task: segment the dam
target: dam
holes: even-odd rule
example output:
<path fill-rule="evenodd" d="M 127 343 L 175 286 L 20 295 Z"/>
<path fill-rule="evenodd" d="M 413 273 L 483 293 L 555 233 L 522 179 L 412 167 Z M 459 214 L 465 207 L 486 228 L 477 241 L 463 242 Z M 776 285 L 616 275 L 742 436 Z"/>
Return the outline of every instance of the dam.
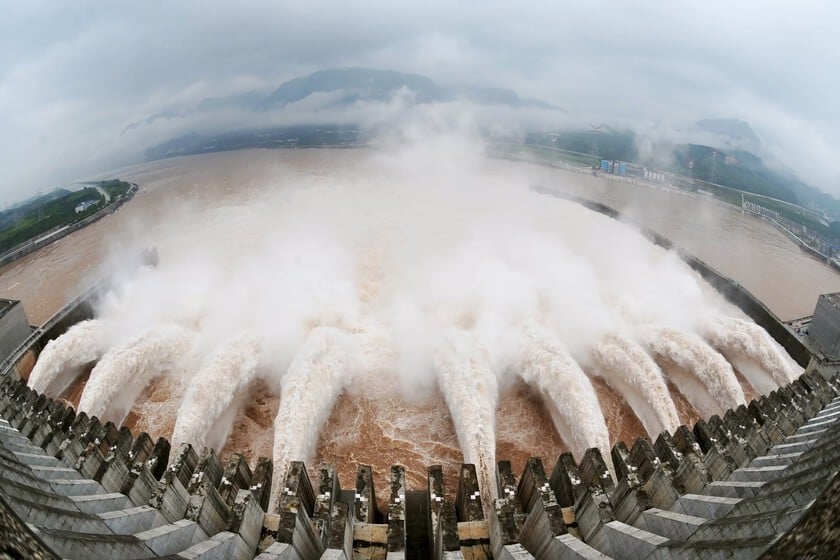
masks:
<path fill-rule="evenodd" d="M 260 458 L 252 468 L 240 453 L 224 459 L 213 449 L 132 432 L 31 390 L 20 379 L 48 340 L 91 317 L 96 288 L 76 299 L 26 339 L 4 364 L 0 421 L 4 526 L 2 540 L 27 557 L 132 558 L 400 558 L 606 558 L 785 557 L 827 547 L 836 534 L 809 533 L 806 543 L 798 536 L 809 523 L 818 526 L 837 504 L 840 413 L 840 378 L 831 356 L 814 354 L 747 290 L 694 257 L 682 252 L 681 257 L 732 302 L 768 331 L 806 371 L 797 380 L 723 413 L 631 442 L 618 442 L 605 452 L 590 447 L 578 459 L 566 451 L 552 464 L 532 456 L 518 473 L 503 459 L 492 467 L 496 498 L 488 505 L 477 465 L 462 464 L 449 488 L 441 466 L 428 466 L 423 490 L 408 488 L 405 466 L 390 467 L 388 486 L 376 488 L 372 467 L 359 465 L 354 479 L 341 481 L 335 465 L 323 464 L 311 472 L 300 460 L 291 460 L 279 478 L 270 458 Z M 669 240 L 644 230 L 653 242 L 678 251 Z M 618 217 L 612 208 L 589 204 L 594 210 Z M 835 319 L 817 318 L 817 324 L 834 324 Z M 825 346 L 825 332 L 814 333 Z"/>

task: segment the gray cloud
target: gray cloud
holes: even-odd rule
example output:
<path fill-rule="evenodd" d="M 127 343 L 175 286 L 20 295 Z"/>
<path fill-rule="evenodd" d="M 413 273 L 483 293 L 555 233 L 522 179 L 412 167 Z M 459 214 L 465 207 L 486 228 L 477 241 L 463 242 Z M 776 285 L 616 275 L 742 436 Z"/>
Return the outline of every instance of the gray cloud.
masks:
<path fill-rule="evenodd" d="M 231 109 L 212 116 L 189 112 L 203 99 L 254 91 L 270 92 L 283 81 L 327 67 L 360 66 L 414 72 L 449 85 L 500 86 L 563 107 L 572 119 L 676 128 L 706 117 L 731 117 L 748 121 L 760 134 L 769 152 L 821 189 L 840 195 L 840 167 L 831 161 L 840 146 L 840 106 L 833 100 L 840 78 L 834 71 L 840 50 L 833 34 L 840 8 L 827 0 L 794 10 L 785 2 L 658 2 L 643 0 L 632 6 L 614 0 L 571 4 L 551 2 L 416 2 L 160 2 L 29 2 L 6 5 L 0 26 L 0 202 L 8 202 L 122 161 L 146 146 L 193 127 L 222 127 L 250 118 Z M 120 136 L 127 126 L 159 113 L 186 116 L 180 119 L 161 119 Z M 539 121 L 542 115 L 529 110 L 528 122 Z M 275 120 L 296 120 L 288 111 Z"/>

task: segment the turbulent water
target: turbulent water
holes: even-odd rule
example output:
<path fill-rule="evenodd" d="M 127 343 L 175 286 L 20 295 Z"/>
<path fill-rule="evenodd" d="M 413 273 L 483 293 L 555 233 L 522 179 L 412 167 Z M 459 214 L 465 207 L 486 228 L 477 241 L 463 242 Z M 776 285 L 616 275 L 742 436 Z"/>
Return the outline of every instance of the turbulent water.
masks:
<path fill-rule="evenodd" d="M 249 384 L 255 379 L 260 352 L 260 342 L 249 335 L 241 335 L 222 345 L 218 350 L 190 381 L 185 397 L 177 414 L 177 418 L 172 436 L 172 447 L 177 448 L 182 443 L 190 443 L 199 449 L 205 445 L 219 449 L 223 446 L 227 438 L 244 393 Z"/>
<path fill-rule="evenodd" d="M 671 361 L 684 370 L 690 373 L 693 377 L 675 376 L 671 378 L 680 390 L 704 416 L 710 416 L 746 403 L 744 394 L 732 367 L 723 356 L 710 347 L 703 339 L 698 336 L 672 329 L 656 329 L 648 333 L 645 341 L 650 351 Z"/>
<path fill-rule="evenodd" d="M 29 377 L 29 384 L 32 389 L 52 397 L 57 397 L 73 383 L 85 366 L 98 360 L 107 349 L 106 337 L 107 327 L 101 321 L 87 320 L 74 325 L 62 336 L 49 342 L 41 353 Z"/>
<path fill-rule="evenodd" d="M 495 495 L 495 458 L 512 458 L 517 469 L 528 455 L 541 455 L 551 465 L 559 451 L 598 447 L 605 455 L 614 440 L 646 433 L 653 437 L 692 419 L 685 406 L 705 415 L 744 402 L 733 364 L 758 393 L 768 391 L 796 375 L 797 369 L 766 333 L 726 303 L 679 260 L 621 224 L 570 203 L 531 192 L 532 179 L 519 168 L 485 161 L 470 148 L 446 143 L 445 150 L 415 148 L 384 154 L 364 152 L 248 152 L 166 162 L 133 171 L 132 180 L 151 187 L 112 217 L 74 234 L 91 263 L 107 251 L 106 270 L 117 270 L 115 286 L 97 310 L 97 321 L 77 326 L 44 350 L 29 382 L 56 396 L 91 362 L 96 362 L 78 405 L 93 414 L 196 445 L 244 444 L 252 455 L 274 456 L 276 484 L 291 460 L 334 460 L 346 485 L 358 464 L 371 464 L 383 480 L 391 463 L 406 463 L 411 485 L 423 484 L 425 464 L 475 462 L 485 503 Z M 131 270 L 120 257 L 154 244 L 162 256 L 158 269 Z M 92 242 L 91 230 L 112 230 L 110 250 Z M 0 277 L 6 283 L 27 275 L 23 262 Z M 582 178 L 559 174 L 553 179 L 562 185 Z M 70 249 L 56 243 L 42 259 Z M 71 267 L 69 276 L 88 274 Z"/>
<path fill-rule="evenodd" d="M 538 390 L 545 406 L 551 414 L 555 427 L 576 458 L 580 459 L 586 449 L 597 447 L 605 458 L 609 458 L 610 444 L 609 435 L 596 393 L 588 377 L 566 349 L 548 333 L 537 327 L 530 327 L 523 341 L 521 374 L 524 381 Z"/>
<path fill-rule="evenodd" d="M 774 388 L 791 382 L 795 377 L 795 366 L 784 352 L 772 339 L 766 331 L 751 321 L 733 317 L 719 317 L 706 328 L 713 345 L 722 349 L 748 378 L 751 384 L 763 393 L 770 392 Z"/>
<path fill-rule="evenodd" d="M 435 363 L 439 384 L 453 420 L 464 457 L 464 462 L 475 465 L 484 504 L 491 504 L 497 496 L 495 449 L 496 436 L 495 429 L 499 392 L 497 380 L 490 368 L 486 350 L 479 347 L 471 335 L 461 331 L 453 330 L 448 333 L 443 347 L 438 352 Z"/>
<path fill-rule="evenodd" d="M 655 362 L 638 343 L 616 333 L 610 333 L 594 349 L 595 359 L 606 382 L 625 397 L 644 426 L 649 435 L 654 438 L 663 431 L 673 432 L 679 426 L 679 419 L 675 404 L 669 393 L 663 374 Z"/>
<path fill-rule="evenodd" d="M 348 333 L 329 327 L 316 327 L 309 334 L 282 379 L 280 389 L 282 397 L 274 425 L 274 480 L 282 481 L 292 460 L 306 460 L 312 456 L 317 440 L 318 432 L 326 421 L 336 399 L 349 380 L 346 372 L 352 369 L 354 360 L 352 347 L 348 339 Z M 280 487 L 275 483 L 271 496 L 271 510 L 279 505 Z"/>
<path fill-rule="evenodd" d="M 122 423 L 141 392 L 155 376 L 166 374 L 190 347 L 192 335 L 180 326 L 166 325 L 159 326 L 108 351 L 92 370 L 90 377 L 79 402 L 80 409 L 105 421 L 112 421 L 117 424 Z"/>

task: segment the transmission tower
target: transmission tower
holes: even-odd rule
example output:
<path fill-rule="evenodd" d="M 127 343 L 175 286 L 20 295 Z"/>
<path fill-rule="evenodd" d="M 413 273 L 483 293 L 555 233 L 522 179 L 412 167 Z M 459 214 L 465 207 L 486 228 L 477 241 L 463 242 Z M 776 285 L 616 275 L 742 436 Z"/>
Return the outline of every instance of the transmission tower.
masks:
<path fill-rule="evenodd" d="M 603 125 L 597 125 L 590 124 L 590 128 L 592 133 L 592 146 L 593 168 L 596 169 L 599 167 L 599 158 L 598 135 Z"/>
<path fill-rule="evenodd" d="M 716 179 L 716 174 L 717 160 L 718 152 L 715 150 L 713 150 L 712 155 L 712 160 L 710 174 L 710 178 L 709 183 L 715 183 Z"/>
<path fill-rule="evenodd" d="M 557 142 L 559 138 L 559 134 L 550 134 L 549 137 L 551 141 L 552 153 L 552 157 L 555 163 L 558 161 Z"/>

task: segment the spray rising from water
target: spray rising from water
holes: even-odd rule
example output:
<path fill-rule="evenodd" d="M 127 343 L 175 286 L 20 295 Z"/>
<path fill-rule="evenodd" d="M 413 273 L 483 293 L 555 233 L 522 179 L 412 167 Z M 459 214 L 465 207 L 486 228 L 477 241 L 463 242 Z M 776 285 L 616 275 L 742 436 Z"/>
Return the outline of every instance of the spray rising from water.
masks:
<path fill-rule="evenodd" d="M 49 342 L 41 353 L 30 375 L 28 383 L 32 389 L 51 397 L 57 397 L 76 379 L 86 365 L 97 361 L 107 349 L 106 338 L 107 329 L 103 322 L 95 320 L 88 320 L 75 324 L 60 337 Z"/>
<path fill-rule="evenodd" d="M 280 383 L 281 395 L 280 405 L 274 422 L 273 479 L 269 512 L 275 512 L 279 505 L 282 487 L 287 470 L 292 461 L 306 461 L 311 458 L 318 440 L 318 433 L 328 418 L 336 399 L 347 383 L 356 363 L 355 351 L 348 333 L 337 328 L 320 326 L 312 330 L 295 356 Z"/>
<path fill-rule="evenodd" d="M 238 409 L 237 403 L 245 393 L 245 388 L 255 379 L 260 352 L 260 344 L 258 340 L 248 335 L 242 335 L 227 342 L 214 354 L 210 361 L 191 378 L 184 399 L 178 412 L 172 438 L 172 448 L 178 448 L 181 443 L 190 443 L 199 450 L 205 445 L 221 449 L 227 439 L 235 414 Z"/>
<path fill-rule="evenodd" d="M 695 381 L 678 375 L 672 375 L 671 379 L 680 390 L 705 417 L 746 403 L 742 389 L 731 366 L 722 355 L 714 350 L 699 336 L 672 328 L 650 329 L 644 336 L 644 343 L 650 351 L 671 361 L 684 370 L 694 375 Z M 715 406 L 710 406 L 706 396 L 712 400 Z"/>
<path fill-rule="evenodd" d="M 189 350 L 194 340 L 194 334 L 181 327 L 172 325 L 154 327 L 145 334 L 131 340 L 107 352 L 91 372 L 90 378 L 80 399 L 79 408 L 92 416 L 97 416 L 103 421 L 109 420 L 118 425 L 124 420 L 139 395 L 149 382 L 155 377 L 169 372 Z"/>
<path fill-rule="evenodd" d="M 655 438 L 663 431 L 673 432 L 679 426 L 679 420 L 675 405 L 670 395 L 661 370 L 639 344 L 624 336 L 616 333 L 610 333 L 594 348 L 594 356 L 608 385 L 624 396 L 651 437 Z"/>
<path fill-rule="evenodd" d="M 581 458 L 587 448 L 598 447 L 603 457 L 610 460 L 610 444 L 609 435 L 596 393 L 589 379 L 565 348 L 548 333 L 536 325 L 531 325 L 526 331 L 523 343 L 523 353 L 521 375 L 525 382 L 539 391 L 544 404 L 548 408 L 556 429 L 577 459 Z"/>
<path fill-rule="evenodd" d="M 435 364 L 439 385 L 453 420 L 465 463 L 475 465 L 484 508 L 492 507 L 493 501 L 499 496 L 496 481 L 495 448 L 496 440 L 495 429 L 499 392 L 497 378 L 490 369 L 487 352 L 477 344 L 473 336 L 463 330 L 451 329 L 445 336 L 442 346 L 436 355 Z"/>
<path fill-rule="evenodd" d="M 106 322 L 114 340 L 127 340 L 161 325 L 177 324 L 198 333 L 202 347 L 220 351 L 220 343 L 250 332 L 260 340 L 259 373 L 282 392 L 281 410 L 277 411 L 274 482 L 278 488 L 290 460 L 312 459 L 319 433 L 338 393 L 347 387 L 349 401 L 361 396 L 379 407 L 377 399 L 370 399 L 371 382 L 391 394 L 398 383 L 406 399 L 441 398 L 433 387 L 439 386 L 453 417 L 465 460 L 477 464 L 485 503 L 495 490 L 495 411 L 500 395 L 520 375 L 540 392 L 556 427 L 577 454 L 581 446 L 597 445 L 604 451 L 603 413 L 590 388 L 574 384 L 582 380 L 580 369 L 567 356 L 586 357 L 607 332 L 619 329 L 623 337 L 602 344 L 605 379 L 626 396 L 651 433 L 678 424 L 674 405 L 655 365 L 642 349 L 628 340 L 636 325 L 668 325 L 690 330 L 702 318 L 723 313 L 724 301 L 700 289 L 700 279 L 677 257 L 668 255 L 625 225 L 584 209 L 580 205 L 533 193 L 533 178 L 502 162 L 484 161 L 478 142 L 423 137 L 417 144 L 374 153 L 271 154 L 271 172 L 231 189 L 227 180 L 215 184 L 201 163 L 201 189 L 188 191 L 188 205 L 174 203 L 183 194 L 182 184 L 155 191 L 155 180 L 150 181 L 149 199 L 158 195 L 165 210 L 144 218 L 142 244 L 157 244 L 162 258 L 158 268 L 116 276 L 111 305 L 99 304 L 98 317 Z M 224 360 L 218 355 L 219 406 L 199 421 L 189 419 L 201 409 L 196 403 L 175 414 L 182 403 L 172 400 L 157 426 L 178 424 L 176 438 L 221 439 L 253 374 L 248 357 L 222 374 Z M 402 451 L 397 447 L 388 458 L 367 449 L 355 457 L 385 470 Z M 538 449 L 524 449 L 545 434 L 517 439 L 515 451 L 521 457 Z M 161 367 L 159 354 L 141 374 L 128 376 L 141 379 Z M 176 180 L 189 188 L 190 163 L 172 164 L 186 172 Z M 184 387 L 193 374 L 210 375 L 197 367 L 185 368 Z M 265 422 L 242 423 L 246 430 L 262 430 Z M 209 396 L 194 391 L 187 398 L 206 402 Z M 229 156 L 238 162 L 240 157 L 263 158 L 253 152 Z M 435 434 L 417 434 L 417 441 L 434 441 Z M 438 334 L 456 330 L 443 345 Z M 532 325 L 539 335 L 526 333 L 521 326 Z M 113 376 L 116 391 L 126 377 Z M 344 438 L 345 450 L 360 443 Z M 100 399 L 89 395 L 84 402 L 92 406 Z M 141 367 L 128 363 L 124 367 L 140 372 Z M 333 331 L 312 327 L 331 324 Z M 698 380 L 700 372 L 683 374 Z M 632 303 L 616 306 L 616 298 Z"/>
<path fill-rule="evenodd" d="M 791 382 L 797 377 L 794 368 L 779 346 L 762 327 L 751 321 L 734 317 L 723 316 L 713 321 L 707 326 L 707 334 L 712 344 L 738 365 L 737 357 L 745 357 L 758 363 L 761 369 L 750 367 L 739 368 L 750 380 L 752 384 L 764 392 L 766 380 L 758 378 L 769 375 L 776 388 Z"/>

